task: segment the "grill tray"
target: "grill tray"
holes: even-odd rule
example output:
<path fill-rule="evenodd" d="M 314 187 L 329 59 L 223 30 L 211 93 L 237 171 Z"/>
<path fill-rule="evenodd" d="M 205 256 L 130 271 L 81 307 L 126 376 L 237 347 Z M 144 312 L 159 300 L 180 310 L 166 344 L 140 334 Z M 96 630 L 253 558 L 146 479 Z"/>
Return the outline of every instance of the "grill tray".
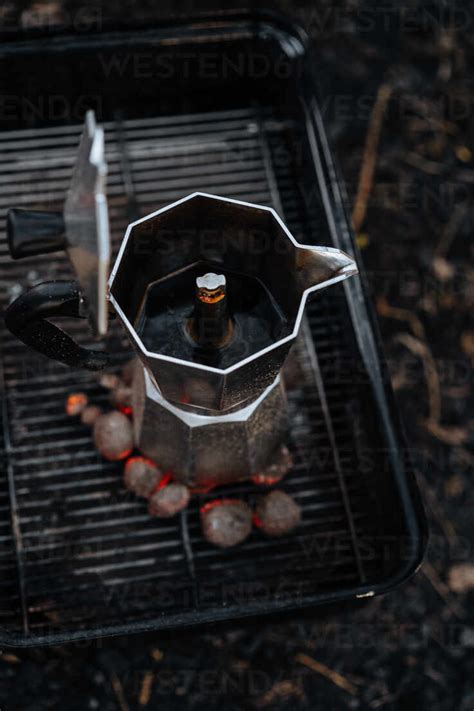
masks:
<path fill-rule="evenodd" d="M 216 493 L 195 497 L 180 519 L 159 522 L 148 517 L 145 503 L 128 494 L 121 485 L 121 466 L 100 460 L 93 447 L 89 430 L 63 413 L 67 393 L 83 389 L 94 403 L 105 405 L 106 396 L 89 372 L 71 370 L 31 352 L 2 328 L 4 464 L 0 477 L 0 644 L 28 645 L 175 626 L 299 607 L 378 593 L 409 577 L 420 561 L 424 545 L 423 521 L 409 463 L 403 453 L 392 398 L 359 280 L 351 280 L 313 301 L 295 349 L 297 378 L 289 394 L 292 451 L 297 465 L 283 486 L 303 507 L 303 522 L 295 535 L 270 541 L 257 532 L 239 548 L 224 553 L 207 544 L 200 535 L 199 507 Z M 12 205 L 51 209 L 62 205 L 81 128 L 72 108 L 87 76 L 90 101 L 105 125 L 111 229 L 115 251 L 129 222 L 198 189 L 276 207 L 299 242 L 333 245 L 354 252 L 314 95 L 305 92 L 307 51 L 300 33 L 266 17 L 236 16 L 144 32 L 123 31 L 99 36 L 103 53 L 97 53 L 97 36 L 7 42 L 1 49 L 0 62 L 9 62 L 11 81 L 27 88 L 27 99 L 37 108 L 40 95 L 48 96 L 48 62 L 61 65 L 59 76 L 69 113 L 60 121 L 43 111 L 33 119 L 23 111 L 0 137 L 1 182 L 0 201 L 0 296 L 2 309 L 25 287 L 50 279 L 71 277 L 66 258 L 55 255 L 13 263 L 7 254 L 4 229 L 6 209 Z M 208 56 L 217 47 L 222 57 L 268 57 L 267 76 L 256 77 L 254 72 L 232 78 L 219 72 L 196 83 L 191 57 Z M 111 57 L 166 57 L 173 76 L 137 80 L 137 70 L 124 69 L 121 82 L 129 91 L 119 90 L 112 71 L 105 86 L 96 69 Z M 113 325 L 107 350 L 116 352 L 114 366 L 117 370 L 132 354 L 119 327 Z M 262 489 L 242 483 L 222 490 L 252 502 Z M 85 345 L 91 345 L 85 325 L 71 319 L 64 327 Z M 39 60 L 21 75 L 32 52 Z M 187 79 L 182 70 L 183 55 L 188 55 Z M 159 112 L 152 94 L 160 86 Z M 273 71 L 285 61 L 285 76 Z"/>

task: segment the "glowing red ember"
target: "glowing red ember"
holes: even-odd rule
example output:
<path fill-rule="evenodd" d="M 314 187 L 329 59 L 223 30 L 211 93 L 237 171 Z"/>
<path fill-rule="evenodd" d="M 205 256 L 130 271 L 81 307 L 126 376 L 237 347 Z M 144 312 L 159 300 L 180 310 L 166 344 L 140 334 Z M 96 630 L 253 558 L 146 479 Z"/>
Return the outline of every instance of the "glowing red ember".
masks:
<path fill-rule="evenodd" d="M 273 464 L 265 470 L 254 475 L 251 478 L 254 484 L 259 485 L 271 486 L 279 482 L 289 471 L 293 465 L 291 454 L 286 446 L 282 446 L 278 453 L 278 455 Z"/>
<path fill-rule="evenodd" d="M 280 490 L 274 490 L 261 499 L 257 506 L 256 512 L 254 516 L 254 524 L 261 530 L 269 536 L 276 537 L 287 534 L 299 524 L 301 517 L 301 511 L 300 507 L 291 496 Z"/>
<path fill-rule="evenodd" d="M 128 417 L 130 417 L 133 413 L 132 407 L 128 406 L 120 406 L 119 405 L 118 410 Z"/>
<path fill-rule="evenodd" d="M 94 424 L 94 440 L 96 447 L 101 455 L 110 461 L 115 461 L 127 458 L 132 451 L 134 445 L 132 423 L 124 414 L 118 411 L 113 411 L 108 413 L 100 415 L 96 420 Z"/>
<path fill-rule="evenodd" d="M 161 479 L 157 484 L 155 487 L 154 492 L 158 491 L 166 486 L 171 482 L 172 478 L 172 476 L 170 472 L 166 472 L 168 473 L 164 473 Z"/>
<path fill-rule="evenodd" d="M 66 411 L 67 415 L 72 416 L 76 416 L 81 414 L 86 407 L 88 403 L 88 396 L 84 393 L 73 393 L 68 396 L 66 403 Z"/>
<path fill-rule="evenodd" d="M 190 491 L 186 486 L 176 483 L 171 483 L 159 488 L 150 498 L 149 511 L 150 515 L 162 518 L 170 518 L 188 506 L 190 498 Z"/>
<path fill-rule="evenodd" d="M 136 456 L 128 459 L 125 465 L 124 472 L 124 486 L 138 496 L 149 498 L 163 480 L 164 476 L 154 462 L 142 456 Z"/>
<path fill-rule="evenodd" d="M 252 511 L 246 503 L 237 499 L 216 499 L 207 503 L 200 508 L 201 518 L 201 523 L 203 534 L 207 541 L 217 546 L 224 548 L 228 548 L 236 545 L 242 542 L 250 535 L 252 528 Z"/>

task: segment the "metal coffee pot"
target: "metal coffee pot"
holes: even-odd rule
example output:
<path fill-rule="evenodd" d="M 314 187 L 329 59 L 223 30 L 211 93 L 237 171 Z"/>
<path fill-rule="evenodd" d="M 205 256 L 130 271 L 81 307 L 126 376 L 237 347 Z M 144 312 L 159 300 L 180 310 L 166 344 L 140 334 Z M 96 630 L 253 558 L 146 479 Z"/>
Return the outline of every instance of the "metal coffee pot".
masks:
<path fill-rule="evenodd" d="M 299 331 L 307 297 L 358 272 L 354 260 L 340 250 L 298 244 L 273 208 L 196 192 L 129 225 L 106 286 L 110 246 L 105 189 L 103 134 L 89 113 L 62 219 L 38 212 L 10 211 L 8 231 L 11 255 L 19 257 L 66 247 L 78 282 L 49 282 L 37 285 L 13 302 L 5 315 L 8 328 L 29 346 L 66 364 L 97 370 L 106 366 L 108 354 L 83 348 L 47 319 L 60 315 L 88 317 L 96 335 L 106 336 L 108 310 L 113 310 L 120 320 L 138 356 L 133 383 L 133 419 L 136 448 L 191 488 L 209 487 L 240 480 L 269 470 L 278 458 L 287 433 L 285 396 L 280 371 Z"/>

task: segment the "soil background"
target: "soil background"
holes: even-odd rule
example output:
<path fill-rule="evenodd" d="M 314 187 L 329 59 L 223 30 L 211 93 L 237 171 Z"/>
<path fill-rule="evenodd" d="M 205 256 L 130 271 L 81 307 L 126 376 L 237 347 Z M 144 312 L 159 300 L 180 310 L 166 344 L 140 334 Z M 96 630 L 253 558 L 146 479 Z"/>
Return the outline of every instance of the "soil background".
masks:
<path fill-rule="evenodd" d="M 28 651 L 4 650 L 0 658 L 0 706 L 1 710 L 88 709 L 131 711 L 137 709 L 276 709 L 468 711 L 474 708 L 474 619 L 474 566 L 472 562 L 473 501 L 474 421 L 472 382 L 474 339 L 473 187 L 474 183 L 473 109 L 474 7 L 472 3 L 365 3 L 354 1 L 330 3 L 280 2 L 277 7 L 296 18 L 313 38 L 319 69 L 325 119 L 332 136 L 349 195 L 356 234 L 377 310 L 387 357 L 429 521 L 431 536 L 425 563 L 411 582 L 390 594 L 364 603 L 302 614 L 215 626 L 201 630 L 140 636 Z M 80 3 L 72 0 L 39 2 L 2 2 L 0 20 L 4 27 L 71 25 L 92 18 L 150 18 L 202 9 L 236 8 L 238 2 L 152 2 Z"/>

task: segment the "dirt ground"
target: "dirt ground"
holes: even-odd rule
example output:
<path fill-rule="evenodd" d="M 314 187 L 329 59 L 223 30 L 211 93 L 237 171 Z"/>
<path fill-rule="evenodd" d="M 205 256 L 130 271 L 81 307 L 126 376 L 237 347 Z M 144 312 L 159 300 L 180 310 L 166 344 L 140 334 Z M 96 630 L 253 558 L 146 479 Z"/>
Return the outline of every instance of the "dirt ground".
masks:
<path fill-rule="evenodd" d="M 474 181 L 473 106 L 474 7 L 462 3 L 426 5 L 407 2 L 397 11 L 382 3 L 375 9 L 356 2 L 291 4 L 292 11 L 314 39 L 320 64 L 326 123 L 330 128 L 350 198 L 357 241 L 367 270 L 393 380 L 430 525 L 431 536 L 426 559 L 419 573 L 402 589 L 357 606 L 216 627 L 196 632 L 167 633 L 23 652 L 4 651 L 0 659 L 0 709 L 158 709 L 324 709 L 468 711 L 474 708 L 474 624 L 472 606 L 474 595 L 474 567 L 471 554 L 473 490 L 469 480 L 474 460 L 474 419 L 472 381 L 474 341 L 473 185 Z M 62 9 L 52 0 L 48 3 L 3 3 L 2 16 L 11 24 L 24 22 L 41 7 L 51 13 L 72 12 L 78 3 L 66 3 Z M 151 17 L 156 11 L 143 3 L 140 11 Z M 131 2 L 119 6 L 135 10 Z"/>

